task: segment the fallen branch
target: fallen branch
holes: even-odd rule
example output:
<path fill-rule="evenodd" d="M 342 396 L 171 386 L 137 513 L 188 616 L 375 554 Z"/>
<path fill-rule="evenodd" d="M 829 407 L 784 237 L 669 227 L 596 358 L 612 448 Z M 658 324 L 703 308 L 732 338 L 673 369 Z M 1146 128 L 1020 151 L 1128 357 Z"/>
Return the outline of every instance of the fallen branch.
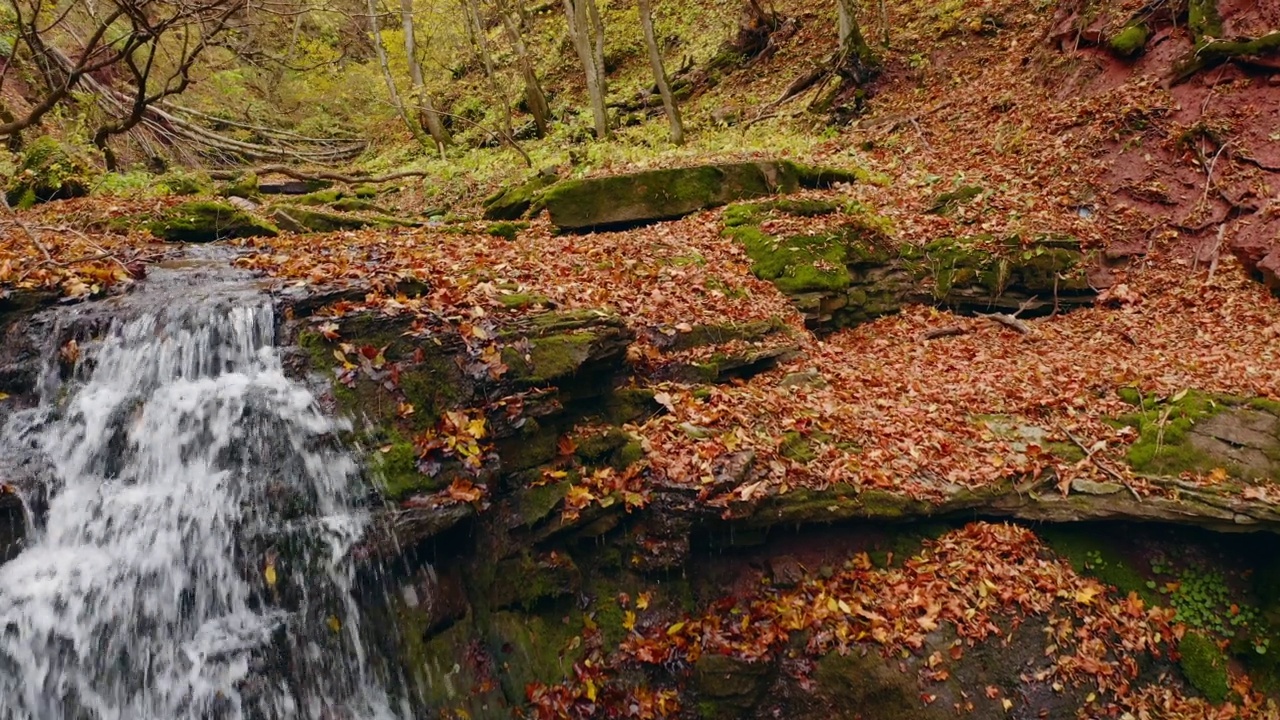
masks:
<path fill-rule="evenodd" d="M 218 180 L 234 180 L 250 172 L 259 175 L 280 174 L 300 181 L 320 181 L 324 180 L 350 184 L 380 184 L 413 177 L 427 177 L 429 173 L 422 171 L 403 171 L 382 175 L 348 175 L 330 171 L 320 170 L 307 172 L 288 165 L 266 165 L 233 170 L 215 171 L 209 172 L 210 178 Z"/>
<path fill-rule="evenodd" d="M 1142 502 L 1143 499 L 1132 485 L 1118 472 L 1100 462 L 1095 456 L 1094 452 L 1087 447 L 1075 436 L 1063 426 L 1059 425 L 1058 428 L 1084 453 L 1086 457 L 1093 465 L 1129 490 L 1138 502 Z"/>
<path fill-rule="evenodd" d="M 1031 330 L 1030 326 L 1023 321 L 1019 319 L 1019 315 L 1037 303 L 1037 297 L 1033 296 L 1022 302 L 1014 313 L 977 313 L 978 316 L 1013 329 L 1022 334 L 1030 334 Z"/>

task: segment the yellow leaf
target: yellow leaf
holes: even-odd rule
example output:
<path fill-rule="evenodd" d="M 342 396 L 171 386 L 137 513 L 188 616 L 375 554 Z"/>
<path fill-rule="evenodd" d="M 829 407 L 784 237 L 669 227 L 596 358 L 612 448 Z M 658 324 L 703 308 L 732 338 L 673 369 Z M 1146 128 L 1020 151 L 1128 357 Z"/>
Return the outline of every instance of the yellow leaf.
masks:
<path fill-rule="evenodd" d="M 1175 403 L 1180 401 L 1186 397 L 1188 393 L 1188 389 L 1182 389 L 1173 395 L 1170 401 Z"/>
<path fill-rule="evenodd" d="M 674 624 L 668 628 L 667 635 L 672 636 L 678 634 L 685 626 L 685 622 L 681 621 Z"/>
<path fill-rule="evenodd" d="M 338 617 L 332 615 L 327 618 L 327 625 L 334 634 L 340 632 L 342 625 Z"/>
<path fill-rule="evenodd" d="M 630 631 L 634 630 L 637 618 L 635 613 L 633 611 L 627 610 L 624 615 L 623 626 L 625 630 Z"/>
<path fill-rule="evenodd" d="M 597 690 L 595 684 L 591 679 L 587 679 L 585 683 L 586 693 L 588 700 L 595 703 L 597 696 Z"/>
<path fill-rule="evenodd" d="M 640 610 L 646 610 L 649 606 L 651 599 L 651 593 L 647 592 L 643 592 L 636 598 L 636 607 Z"/>
<path fill-rule="evenodd" d="M 268 587 L 274 588 L 276 585 L 278 580 L 277 573 L 274 563 L 270 563 L 265 566 L 264 573 L 263 572 L 265 581 Z"/>
<path fill-rule="evenodd" d="M 485 423 L 485 419 L 481 417 L 471 420 L 467 426 L 467 432 L 472 438 L 481 439 L 485 437 L 486 430 Z"/>
<path fill-rule="evenodd" d="M 1092 605 L 1097 595 L 1101 593 L 1101 588 L 1093 583 L 1080 589 L 1075 595 L 1075 599 L 1078 603 L 1086 605 Z"/>
<path fill-rule="evenodd" d="M 4 401 L 10 397 L 7 393 L 1 392 L 0 393 L 0 401 Z"/>
<path fill-rule="evenodd" d="M 1226 481 L 1228 477 L 1228 473 L 1224 468 L 1216 467 L 1210 473 L 1208 479 L 1213 483 L 1221 483 Z"/>
<path fill-rule="evenodd" d="M 1007 712 L 1013 708 L 1013 702 L 1007 698 L 1003 698 L 1001 702 L 1002 702 L 1003 709 Z"/>

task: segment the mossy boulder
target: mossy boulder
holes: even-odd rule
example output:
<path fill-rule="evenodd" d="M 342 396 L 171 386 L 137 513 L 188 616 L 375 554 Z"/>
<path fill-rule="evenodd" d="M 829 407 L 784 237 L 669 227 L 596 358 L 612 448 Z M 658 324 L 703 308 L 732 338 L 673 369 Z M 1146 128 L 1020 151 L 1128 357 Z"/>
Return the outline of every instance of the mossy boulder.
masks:
<path fill-rule="evenodd" d="M 835 713 L 835 718 L 859 719 L 872 707 L 878 720 L 922 720 L 949 716 L 944 708 L 925 706 L 920 700 L 922 690 L 914 673 L 902 671 L 896 664 L 892 665 L 871 648 L 855 647 L 845 655 L 834 652 L 823 657 L 817 664 L 814 676 L 817 693 Z"/>
<path fill-rule="evenodd" d="M 181 196 L 212 194 L 214 189 L 214 184 L 207 174 L 199 172 L 172 171 L 161 176 L 156 184 L 170 195 Z"/>
<path fill-rule="evenodd" d="M 1228 673 L 1228 657 L 1214 640 L 1197 631 L 1188 631 L 1179 642 L 1178 649 L 1180 657 L 1179 665 L 1189 683 L 1207 699 L 1214 703 L 1220 703 L 1226 700 L 1230 691 L 1230 679 Z"/>
<path fill-rule="evenodd" d="M 8 205 L 18 208 L 26 208 L 42 202 L 87 196 L 94 171 L 90 164 L 70 147 L 49 136 L 43 136 L 32 142 L 23 153 L 14 176 L 10 180 L 5 191 Z"/>
<path fill-rule="evenodd" d="M 322 211 L 301 207 L 277 207 L 272 214 L 272 220 L 283 229 L 299 233 L 316 232 L 323 233 L 388 227 L 408 224 L 392 218 L 380 217 L 367 217 Z"/>
<path fill-rule="evenodd" d="M 484 220 L 493 221 L 511 221 L 520 219 L 530 213 L 536 205 L 540 207 L 540 198 L 544 190 L 557 182 L 558 178 L 554 172 L 544 171 L 523 183 L 503 189 L 485 199 L 482 204 Z"/>
<path fill-rule="evenodd" d="M 533 614 L 514 612 L 496 612 L 489 618 L 487 631 L 488 647 L 498 669 L 498 679 L 506 697 L 523 699 L 531 683 L 555 684 L 573 676 L 573 666 L 586 654 L 586 643 L 581 642 L 586 626 L 581 613 L 574 611 Z"/>
<path fill-rule="evenodd" d="M 1126 27 L 1110 39 L 1108 44 L 1113 53 L 1120 57 L 1127 58 L 1132 58 L 1142 53 L 1149 37 L 1149 31 L 1146 25 L 1141 23 L 1136 23 Z"/>
<path fill-rule="evenodd" d="M 630 174 L 562 182 L 544 193 L 543 197 L 555 226 L 567 230 L 582 230 L 623 226 L 679 218 L 694 212 L 735 202 L 794 192 L 801 187 L 820 187 L 861 177 L 861 173 L 813 168 L 788 161 L 712 165 L 648 171 Z"/>
<path fill-rule="evenodd" d="M 256 198 L 261 195 L 258 176 L 252 172 L 248 172 L 224 184 L 218 189 L 218 194 L 224 197 L 238 197 L 248 199 Z"/>
<path fill-rule="evenodd" d="M 226 203 L 209 201 L 194 201 L 175 206 L 147 224 L 147 229 L 156 237 L 167 241 L 182 242 L 210 242 L 219 240 L 277 235 L 279 231 L 274 225 Z"/>
<path fill-rule="evenodd" d="M 700 699 L 699 717 L 710 720 L 716 720 L 749 716 L 751 711 L 759 702 L 767 688 L 774 672 L 773 666 L 765 661 L 751 662 L 726 655 L 714 654 L 703 654 L 694 665 L 694 685 Z"/>
<path fill-rule="evenodd" d="M 983 188 L 976 186 L 962 186 L 954 190 L 941 193 L 934 197 L 926 212 L 932 214 L 946 214 L 961 205 L 971 201 L 983 193 Z"/>
<path fill-rule="evenodd" d="M 500 561 L 495 570 L 493 583 L 486 596 L 490 606 L 495 609 L 516 608 L 532 610 L 544 602 L 571 595 L 581 586 L 581 573 L 571 558 L 565 554 L 552 552 L 537 556 L 527 553 L 516 558 Z"/>
<path fill-rule="evenodd" d="M 1168 399 L 1147 398 L 1132 390 L 1127 390 L 1121 395 L 1137 404 L 1137 410 L 1118 419 L 1118 423 L 1135 428 L 1139 435 L 1127 452 L 1127 460 L 1135 470 L 1148 473 L 1174 475 L 1184 472 L 1207 473 L 1220 470 L 1235 478 L 1252 481 L 1275 481 L 1280 478 L 1280 403 L 1261 399 L 1221 395 L 1192 390 L 1181 392 Z"/>

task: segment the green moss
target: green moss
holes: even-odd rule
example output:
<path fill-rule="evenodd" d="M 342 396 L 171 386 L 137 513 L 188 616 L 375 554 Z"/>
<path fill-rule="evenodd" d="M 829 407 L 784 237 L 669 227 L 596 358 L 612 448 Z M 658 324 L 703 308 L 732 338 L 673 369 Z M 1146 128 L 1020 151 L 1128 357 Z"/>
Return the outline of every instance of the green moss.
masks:
<path fill-rule="evenodd" d="M 497 299 L 504 307 L 514 310 L 523 310 L 540 306 L 547 306 L 551 303 L 550 299 L 541 294 L 523 293 L 498 294 Z"/>
<path fill-rule="evenodd" d="M 1223 38 L 1222 20 L 1217 7 L 1217 0 L 1189 0 L 1187 4 L 1188 14 L 1188 27 L 1197 45 L 1204 42 L 1209 38 Z"/>
<path fill-rule="evenodd" d="M 744 245 L 753 262 L 752 271 L 759 278 L 773 282 L 782 292 L 792 294 L 819 291 L 837 291 L 846 289 L 853 281 L 847 267 L 848 250 L 842 238 L 834 236 L 806 236 L 776 239 L 753 226 L 744 226 L 730 230 L 731 235 Z"/>
<path fill-rule="evenodd" d="M 597 338 L 595 334 L 588 332 L 551 335 L 532 340 L 528 359 L 523 358 L 511 348 L 504 349 L 503 358 L 516 378 L 532 384 L 543 384 L 572 375 L 589 356 L 591 347 Z"/>
<path fill-rule="evenodd" d="M 212 181 L 205 173 L 193 172 L 172 171 L 160 177 L 157 183 L 158 187 L 169 194 L 179 196 L 212 194 L 214 186 Z"/>
<path fill-rule="evenodd" d="M 795 431 L 785 433 L 779 448 L 779 452 L 782 456 L 797 462 L 807 464 L 818 457 L 809 440 L 800 433 Z"/>
<path fill-rule="evenodd" d="M 336 232 L 348 230 L 356 230 L 373 227 L 388 227 L 402 223 L 391 218 L 372 218 L 321 211 L 293 206 L 276 208 L 272 217 L 281 227 L 297 232 Z"/>
<path fill-rule="evenodd" d="M 946 214 L 961 205 L 969 202 L 984 193 L 983 188 L 976 186 L 961 186 L 954 190 L 941 193 L 935 196 L 926 212 L 932 214 Z"/>
<path fill-rule="evenodd" d="M 238 197 L 250 199 L 260 196 L 258 176 L 254 173 L 250 172 L 240 176 L 233 180 L 223 185 L 219 190 L 219 194 L 225 197 Z"/>
<path fill-rule="evenodd" d="M 1227 657 L 1214 641 L 1205 635 L 1194 631 L 1188 631 L 1178 644 L 1178 651 L 1181 657 L 1179 663 L 1183 673 L 1192 686 L 1212 703 L 1221 703 L 1226 700 L 1230 692 Z"/>
<path fill-rule="evenodd" d="M 1176 474 L 1187 471 L 1205 471 L 1213 469 L 1215 463 L 1205 453 L 1191 446 L 1188 440 L 1188 434 L 1194 426 L 1219 412 L 1227 406 L 1225 398 L 1193 390 L 1173 402 L 1144 404 L 1142 410 L 1119 418 L 1118 422 L 1135 428 L 1140 436 L 1128 449 L 1127 460 L 1134 469 L 1143 472 Z"/>
<path fill-rule="evenodd" d="M 613 424 L 620 425 L 645 419 L 661 410 L 661 406 L 654 401 L 655 391 L 642 388 L 622 388 L 609 395 L 605 400 L 604 415 Z"/>
<path fill-rule="evenodd" d="M 535 213 L 542 208 L 541 196 L 543 191 L 557 182 L 557 176 L 553 173 L 544 172 L 538 174 L 521 185 L 505 188 L 487 198 L 482 202 L 484 220 L 516 220 L 531 213 Z"/>
<path fill-rule="evenodd" d="M 528 228 L 530 223 L 524 222 L 498 222 L 492 224 L 488 227 L 486 232 L 491 236 L 505 239 L 509 241 L 514 241 L 520 231 Z"/>
<path fill-rule="evenodd" d="M 72 148 L 47 135 L 36 138 L 26 147 L 16 170 L 5 189 L 7 202 L 13 207 L 21 209 L 30 207 L 37 203 L 86 196 L 88 193 L 94 171 L 91 165 Z"/>
<path fill-rule="evenodd" d="M 1095 577 L 1102 582 L 1115 587 L 1124 595 L 1134 591 L 1150 606 L 1165 604 L 1160 595 L 1149 586 L 1147 576 L 1133 566 L 1117 551 L 1116 543 L 1107 536 L 1091 528 L 1077 528 L 1066 526 L 1051 526 L 1039 531 L 1040 538 L 1055 552 L 1067 560 L 1077 572 Z"/>
<path fill-rule="evenodd" d="M 552 483 L 526 489 L 520 496 L 520 512 L 523 524 L 530 527 L 547 518 L 564 498 L 572 484 L 569 480 Z"/>
<path fill-rule="evenodd" d="M 393 500 L 400 500 L 419 494 L 428 494 L 443 488 L 447 483 L 447 479 L 443 477 L 434 478 L 421 473 L 418 467 L 418 454 L 412 442 L 393 432 L 392 441 L 388 445 L 373 452 L 370 458 L 370 466 L 376 477 L 381 479 L 386 497 Z"/>
<path fill-rule="evenodd" d="M 160 217 L 148 223 L 147 228 L 155 237 L 168 241 L 189 242 L 207 242 L 226 239 L 277 235 L 279 231 L 271 224 L 225 203 L 209 201 L 192 201 L 171 208 Z"/>
<path fill-rule="evenodd" d="M 333 204 L 347 196 L 342 190 L 332 188 L 297 196 L 288 200 L 288 204 L 310 206 L 323 206 Z"/>
<path fill-rule="evenodd" d="M 634 438 L 628 432 L 614 428 L 602 434 L 591 435 L 579 441 L 575 454 L 583 464 L 589 467 L 605 464 L 612 464 L 614 456 Z"/>
<path fill-rule="evenodd" d="M 556 684 L 572 676 L 573 667 L 586 653 L 586 644 L 580 641 L 584 631 L 583 615 L 575 610 L 566 614 L 552 613 L 532 614 L 513 612 L 494 612 L 488 623 L 489 650 L 499 665 L 498 677 L 507 698 L 524 698 L 527 687 L 533 683 Z"/>
<path fill-rule="evenodd" d="M 1134 57 L 1142 52 L 1149 37 L 1149 31 L 1145 23 L 1136 23 L 1127 26 L 1120 32 L 1110 39 L 1109 45 L 1113 53 L 1121 57 L 1128 58 Z"/>
<path fill-rule="evenodd" d="M 634 464 L 643 460 L 646 456 L 642 443 L 638 440 L 633 439 L 617 451 L 614 462 L 614 466 L 618 469 L 624 469 Z"/>

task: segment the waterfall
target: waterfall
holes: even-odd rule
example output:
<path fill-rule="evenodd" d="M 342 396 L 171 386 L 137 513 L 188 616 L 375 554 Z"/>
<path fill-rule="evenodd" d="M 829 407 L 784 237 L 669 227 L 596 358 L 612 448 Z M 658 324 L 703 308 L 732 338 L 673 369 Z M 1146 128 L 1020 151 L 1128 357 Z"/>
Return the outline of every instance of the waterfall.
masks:
<path fill-rule="evenodd" d="M 278 720 L 379 720 L 398 717 L 365 658 L 349 551 L 368 521 L 357 465 L 334 438 L 343 428 L 320 411 L 308 389 L 287 377 L 274 344 L 274 309 L 259 296 L 170 295 L 159 306 L 116 321 L 85 351 L 75 377 L 47 396 L 38 408 L 14 414 L 0 429 L 0 446 L 33 448 L 42 459 L 48 500 L 19 555 L 0 567 L 0 720 Z"/>

